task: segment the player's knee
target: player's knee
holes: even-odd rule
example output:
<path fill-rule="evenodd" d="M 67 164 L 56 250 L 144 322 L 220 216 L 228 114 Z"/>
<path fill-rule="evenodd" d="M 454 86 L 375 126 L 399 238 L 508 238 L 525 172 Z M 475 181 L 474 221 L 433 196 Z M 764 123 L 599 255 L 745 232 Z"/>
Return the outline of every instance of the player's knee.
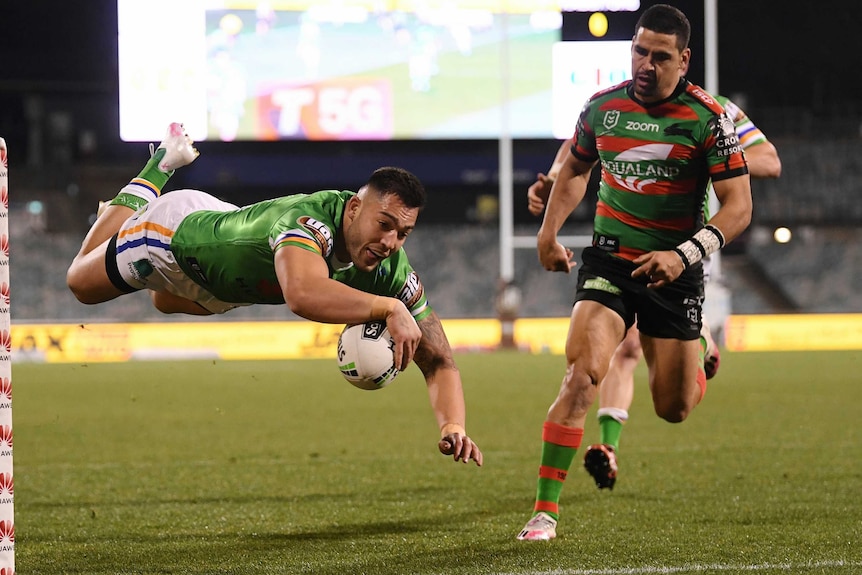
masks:
<path fill-rule="evenodd" d="M 557 412 L 562 411 L 572 416 L 580 416 L 587 412 L 593 403 L 597 389 L 597 385 L 603 376 L 595 366 L 591 368 L 587 360 L 583 358 L 575 362 L 569 361 L 558 395 L 550 410 Z"/>
<path fill-rule="evenodd" d="M 206 316 L 214 314 L 211 311 L 194 301 L 162 291 L 151 290 L 150 293 L 152 304 L 159 312 L 166 314 L 180 314 Z"/>
<path fill-rule="evenodd" d="M 182 311 L 177 304 L 176 299 L 165 293 L 157 291 L 150 291 L 151 301 L 155 309 L 164 314 L 172 314 L 181 313 Z"/>
<path fill-rule="evenodd" d="M 77 300 L 81 303 L 90 305 L 98 303 L 101 303 L 101 299 L 95 297 L 90 288 L 90 283 L 85 274 L 81 273 L 78 266 L 73 263 L 67 271 L 66 278 L 67 286 Z"/>
<path fill-rule="evenodd" d="M 635 361 L 639 361 L 642 355 L 642 348 L 638 337 L 626 337 L 618 347 L 615 353 L 620 359 Z"/>
<path fill-rule="evenodd" d="M 661 418 L 670 423 L 678 423 L 682 422 L 687 418 L 694 406 L 690 404 L 682 399 L 670 399 L 672 400 L 658 401 L 654 403 L 655 413 Z"/>

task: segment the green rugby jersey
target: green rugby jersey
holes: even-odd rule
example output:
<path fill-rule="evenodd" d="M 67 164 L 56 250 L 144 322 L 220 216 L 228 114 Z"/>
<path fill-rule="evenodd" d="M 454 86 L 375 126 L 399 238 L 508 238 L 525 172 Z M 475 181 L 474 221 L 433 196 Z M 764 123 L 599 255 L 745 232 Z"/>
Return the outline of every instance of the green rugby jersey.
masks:
<path fill-rule="evenodd" d="M 571 150 L 574 156 L 586 162 L 600 161 L 602 167 L 594 226 L 594 245 L 629 261 L 646 252 L 671 249 L 691 237 L 704 223 L 703 204 L 709 182 L 747 174 L 747 166 L 732 122 L 718 103 L 704 89 L 683 80 L 671 96 L 663 101 L 647 104 L 633 98 L 630 80 L 593 95 L 586 103 L 578 119 Z"/>
<path fill-rule="evenodd" d="M 423 287 L 403 248 L 384 260 L 371 272 L 360 271 L 351 264 L 340 264 L 334 257 L 334 239 L 339 231 L 346 203 L 355 193 L 348 191 L 325 190 L 310 194 L 299 194 L 260 202 L 232 211 L 196 211 L 184 218 L 171 239 L 170 249 L 183 271 L 197 283 L 225 302 L 252 304 L 285 304 L 284 297 L 274 268 L 274 253 L 285 246 L 296 246 L 319 254 L 326 260 L 331 278 L 361 291 L 402 299 L 417 321 L 431 313 Z"/>

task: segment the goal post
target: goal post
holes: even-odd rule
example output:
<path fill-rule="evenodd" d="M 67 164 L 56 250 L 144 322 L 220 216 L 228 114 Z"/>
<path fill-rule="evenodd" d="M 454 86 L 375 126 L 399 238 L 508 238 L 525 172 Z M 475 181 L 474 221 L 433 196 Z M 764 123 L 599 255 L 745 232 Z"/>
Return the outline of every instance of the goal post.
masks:
<path fill-rule="evenodd" d="M 0 404 L 0 575 L 15 575 L 14 536 L 14 493 L 13 470 L 12 404 L 12 354 L 10 304 L 9 241 L 8 208 L 9 204 L 7 147 L 4 139 L 0 137 L 0 257 L 0 345 Z"/>

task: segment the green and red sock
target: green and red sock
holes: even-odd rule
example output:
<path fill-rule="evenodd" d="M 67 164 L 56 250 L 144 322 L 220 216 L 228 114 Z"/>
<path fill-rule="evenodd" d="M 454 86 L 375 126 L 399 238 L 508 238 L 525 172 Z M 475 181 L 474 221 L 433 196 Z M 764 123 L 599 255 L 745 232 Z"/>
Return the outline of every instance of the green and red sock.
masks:
<path fill-rule="evenodd" d="M 568 472 L 577 450 L 580 447 L 584 432 L 583 428 L 573 428 L 546 421 L 543 426 L 542 440 L 543 444 L 534 513 L 544 512 L 557 520 L 559 516 L 559 500 L 562 488 Z"/>

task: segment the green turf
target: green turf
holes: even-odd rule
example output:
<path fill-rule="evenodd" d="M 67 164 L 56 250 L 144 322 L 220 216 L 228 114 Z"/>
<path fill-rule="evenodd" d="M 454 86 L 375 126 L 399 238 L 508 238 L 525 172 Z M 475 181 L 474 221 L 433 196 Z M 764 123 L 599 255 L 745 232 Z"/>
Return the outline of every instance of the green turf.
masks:
<path fill-rule="evenodd" d="M 703 404 L 681 425 L 666 424 L 653 415 L 641 368 L 632 417 L 622 434 L 620 478 L 614 492 L 598 491 L 580 467 L 573 467 L 563 494 L 558 540 L 548 543 L 517 542 L 514 537 L 529 516 L 534 494 L 541 424 L 562 375 L 561 357 L 500 354 L 458 356 L 469 395 L 469 429 L 486 454 L 484 468 L 453 463 L 436 452 L 437 431 L 418 370 L 412 367 L 384 391 L 356 391 L 339 377 L 334 361 L 137 363 L 14 367 L 16 569 L 21 574 L 436 574 L 841 573 L 862 573 L 862 438 L 858 427 L 862 401 L 860 353 L 727 354 Z M 590 418 L 584 442 L 597 440 L 595 418 Z"/>

